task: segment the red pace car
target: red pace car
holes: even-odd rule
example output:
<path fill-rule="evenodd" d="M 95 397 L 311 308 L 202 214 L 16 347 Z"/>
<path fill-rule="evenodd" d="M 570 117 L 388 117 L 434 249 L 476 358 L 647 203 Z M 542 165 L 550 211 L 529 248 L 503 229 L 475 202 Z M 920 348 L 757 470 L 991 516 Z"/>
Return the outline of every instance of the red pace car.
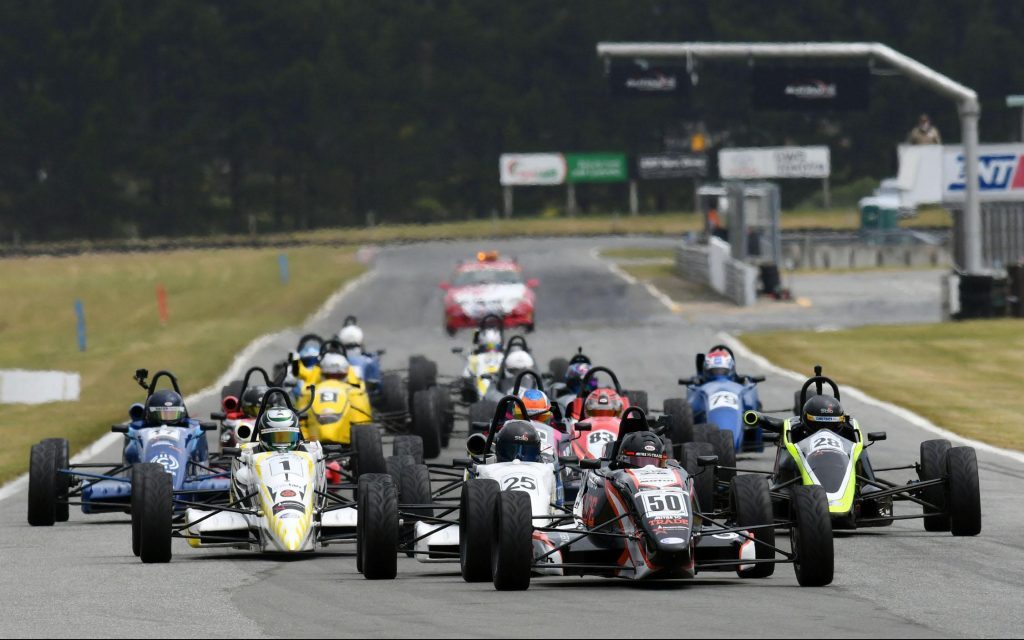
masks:
<path fill-rule="evenodd" d="M 521 268 L 514 260 L 501 257 L 494 251 L 482 251 L 477 254 L 475 261 L 463 261 L 456 269 L 451 282 L 441 282 L 440 287 L 447 292 L 444 297 L 445 325 L 448 335 L 454 335 L 458 329 L 477 327 L 484 316 L 493 314 L 502 317 L 505 328 L 522 326 L 531 332 L 534 328 L 534 313 L 535 295 L 532 289 L 539 284 L 537 279 L 523 280 Z"/>

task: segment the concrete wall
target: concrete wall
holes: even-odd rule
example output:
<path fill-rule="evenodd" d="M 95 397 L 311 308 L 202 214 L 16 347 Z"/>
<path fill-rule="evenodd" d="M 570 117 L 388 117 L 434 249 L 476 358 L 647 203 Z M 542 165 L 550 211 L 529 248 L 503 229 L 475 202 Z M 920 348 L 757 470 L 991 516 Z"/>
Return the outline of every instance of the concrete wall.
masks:
<path fill-rule="evenodd" d="M 80 377 L 78 373 L 52 371 L 0 370 L 0 404 L 22 403 L 27 404 L 38 404 L 57 401 L 78 401 L 80 390 Z"/>
<path fill-rule="evenodd" d="M 822 244 L 810 242 L 784 243 L 782 253 L 783 266 L 800 269 L 841 269 L 879 267 L 928 267 L 945 268 L 953 263 L 948 247 L 927 245 L 885 246 L 876 246 L 864 244 Z"/>
<path fill-rule="evenodd" d="M 685 244 L 678 247 L 676 254 L 676 270 L 681 278 L 707 286 L 736 304 L 746 306 L 754 304 L 756 300 L 758 271 L 755 267 L 729 257 L 729 244 L 713 236 L 708 245 Z"/>

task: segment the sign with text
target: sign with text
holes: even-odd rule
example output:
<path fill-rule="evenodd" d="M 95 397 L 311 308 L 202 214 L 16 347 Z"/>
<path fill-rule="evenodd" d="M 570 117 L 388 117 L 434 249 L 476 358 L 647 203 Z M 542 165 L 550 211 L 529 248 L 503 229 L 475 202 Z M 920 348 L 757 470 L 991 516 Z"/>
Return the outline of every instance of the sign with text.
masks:
<path fill-rule="evenodd" d="M 565 153 L 565 159 L 567 170 L 567 181 L 571 183 L 605 183 L 622 182 L 628 180 L 628 168 L 626 155 L 622 153 Z"/>
<path fill-rule="evenodd" d="M 501 155 L 499 160 L 500 182 L 502 186 L 553 185 L 563 184 L 566 180 L 567 170 L 565 157 L 559 153 L 532 153 L 524 154 L 510 153 Z"/>
<path fill-rule="evenodd" d="M 993 144 L 979 146 L 978 171 L 979 194 L 982 201 L 1024 201 L 1024 144 Z M 950 145 L 942 147 L 942 179 L 943 191 L 942 198 L 944 202 L 964 201 L 966 184 L 965 167 L 962 147 Z"/>
<path fill-rule="evenodd" d="M 657 154 L 639 154 L 636 159 L 636 176 L 643 180 L 703 177 L 707 175 L 707 155 L 702 153 L 659 153 Z"/>
<path fill-rule="evenodd" d="M 753 70 L 752 83 L 752 105 L 754 109 L 765 110 L 828 111 L 847 111 L 868 109 L 870 96 L 870 79 L 869 68 L 865 67 L 757 67 Z"/>
<path fill-rule="evenodd" d="M 723 149 L 718 154 L 719 171 L 721 179 L 765 179 L 788 178 L 827 178 L 830 174 L 830 152 L 827 146 L 811 146 L 803 147 L 787 146 L 778 147 Z"/>
<path fill-rule="evenodd" d="M 663 97 L 668 96 L 679 97 L 687 95 L 690 82 L 684 71 L 677 68 L 656 67 L 634 63 L 614 63 L 610 68 L 608 76 L 610 91 L 613 96 L 624 97 Z"/>

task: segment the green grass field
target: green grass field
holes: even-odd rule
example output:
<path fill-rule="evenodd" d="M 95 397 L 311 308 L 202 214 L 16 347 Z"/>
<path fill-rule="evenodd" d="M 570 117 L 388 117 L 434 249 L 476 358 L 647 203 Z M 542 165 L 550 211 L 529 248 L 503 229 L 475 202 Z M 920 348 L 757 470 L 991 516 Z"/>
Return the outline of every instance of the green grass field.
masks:
<path fill-rule="evenodd" d="M 840 384 L 854 386 L 877 398 L 905 407 L 952 431 L 998 446 L 1024 450 L 1024 426 L 1020 419 L 1020 400 L 1024 395 L 1024 324 L 1020 320 L 1006 319 L 920 325 L 874 326 L 824 333 L 797 331 L 744 334 L 740 339 L 752 349 L 780 366 L 810 375 L 813 364 L 822 364 L 826 373 Z M 887 425 L 865 425 L 871 430 L 883 430 Z"/>
<path fill-rule="evenodd" d="M 278 250 L 179 251 L 159 253 L 86 255 L 68 258 L 7 259 L 0 261 L 0 300 L 0 368 L 51 369 L 80 372 L 82 393 L 79 402 L 3 406 L 0 427 L 5 446 L 0 449 L 0 482 L 26 471 L 30 444 L 46 437 L 67 437 L 76 451 L 106 432 L 112 423 L 124 421 L 129 404 L 143 400 L 143 391 L 130 379 L 136 368 L 173 370 L 187 394 L 209 385 L 225 370 L 237 352 L 256 336 L 299 323 L 343 283 L 363 271 L 350 248 L 307 247 L 288 250 L 291 281 L 285 286 L 278 278 Z M 88 350 L 81 353 L 76 345 L 74 299 L 83 300 L 88 332 Z M 168 292 L 169 322 L 162 327 L 158 314 L 155 289 L 159 282 Z"/>

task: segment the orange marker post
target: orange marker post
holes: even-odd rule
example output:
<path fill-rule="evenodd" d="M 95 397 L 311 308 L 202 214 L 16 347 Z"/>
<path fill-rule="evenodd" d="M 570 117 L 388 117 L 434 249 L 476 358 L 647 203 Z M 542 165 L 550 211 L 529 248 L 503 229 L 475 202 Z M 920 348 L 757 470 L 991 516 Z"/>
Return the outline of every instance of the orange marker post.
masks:
<path fill-rule="evenodd" d="M 167 294 L 166 290 L 162 284 L 158 284 L 156 288 L 157 302 L 159 316 L 162 324 L 167 324 L 169 315 L 168 313 L 167 298 Z"/>

